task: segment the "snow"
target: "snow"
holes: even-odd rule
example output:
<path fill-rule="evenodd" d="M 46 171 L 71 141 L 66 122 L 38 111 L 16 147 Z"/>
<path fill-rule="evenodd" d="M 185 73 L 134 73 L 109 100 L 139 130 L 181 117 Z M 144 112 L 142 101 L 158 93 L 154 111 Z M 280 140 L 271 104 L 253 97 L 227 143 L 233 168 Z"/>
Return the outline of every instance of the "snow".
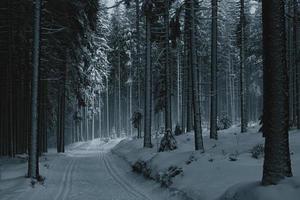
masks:
<path fill-rule="evenodd" d="M 259 128 L 256 124 L 253 124 L 247 133 L 240 133 L 240 127 L 235 127 L 219 132 L 219 141 L 209 139 L 208 132 L 204 132 L 204 137 L 205 153 L 195 152 L 193 148 L 194 141 L 192 133 L 176 136 L 179 148 L 171 152 L 164 152 L 158 153 L 156 148 L 150 149 L 142 149 L 142 140 L 125 140 L 119 143 L 113 150 L 113 152 L 123 158 L 131 165 L 138 161 L 142 161 L 146 162 L 148 171 L 150 171 L 150 178 L 161 182 L 162 175 L 167 173 L 168 170 L 172 165 L 184 171 L 182 173 L 171 179 L 172 183 L 170 188 L 179 192 L 192 199 L 205 200 L 222 199 L 220 200 L 235 199 L 238 195 L 240 200 L 255 199 L 275 199 L 272 197 L 276 194 L 277 199 L 286 199 L 290 200 L 299 199 L 300 165 L 300 133 L 295 131 L 290 131 L 290 143 L 291 147 L 294 178 L 284 180 L 280 185 L 268 187 L 263 187 L 258 184 L 262 176 L 262 171 L 263 159 L 256 159 L 251 157 L 251 150 L 254 146 L 265 143 L 261 133 L 257 133 Z M 247 190 L 247 199 L 244 195 Z M 231 161 L 233 158 L 238 159 L 235 161 Z M 258 194 L 254 196 L 253 192 Z M 153 143 L 156 143 L 155 138 Z M 290 195 L 286 196 L 288 192 Z"/>
<path fill-rule="evenodd" d="M 141 177 L 131 172 L 131 168 L 128 164 L 118 157 L 110 153 L 110 149 L 114 147 L 122 139 L 114 139 L 107 142 L 98 139 L 88 142 L 81 142 L 68 146 L 65 154 L 57 154 L 53 149 L 48 153 L 43 156 L 40 160 L 40 171 L 42 176 L 46 177 L 44 184 L 35 184 L 33 188 L 29 179 L 24 178 L 27 168 L 27 160 L 22 158 L 9 159 L 1 158 L 0 200 L 100 200 L 150 200 L 175 199 L 172 192 L 163 189 L 157 184 L 150 181 L 146 181 Z"/>
<path fill-rule="evenodd" d="M 26 155 L 19 155 L 16 159 L 0 158 L 0 200 L 94 200 L 98 199 L 103 200 L 190 200 L 265 200 L 269 199 L 276 200 L 298 200 L 300 195 L 300 132 L 295 130 L 290 132 L 290 140 L 292 164 L 294 177 L 283 180 L 279 185 L 264 187 L 260 185 L 262 174 L 263 158 L 256 159 L 251 156 L 251 150 L 254 146 L 265 143 L 256 124 L 252 124 L 247 133 L 240 134 L 239 127 L 235 127 L 219 132 L 219 141 L 209 140 L 208 131 L 204 130 L 204 137 L 205 153 L 195 152 L 193 148 L 194 142 L 193 133 L 184 134 L 176 137 L 178 149 L 170 152 L 158 152 L 160 136 L 157 141 L 153 138 L 154 148 L 142 148 L 143 139 L 119 139 L 103 140 L 97 139 L 92 141 L 76 143 L 68 146 L 65 154 L 57 154 L 54 148 L 40 158 L 40 174 L 46 178 L 44 184 L 36 184 L 32 187 L 30 180 L 25 178 L 27 167 Z M 138 161 L 145 161 L 149 177 L 144 177 L 137 173 L 132 172 L 132 165 Z"/>

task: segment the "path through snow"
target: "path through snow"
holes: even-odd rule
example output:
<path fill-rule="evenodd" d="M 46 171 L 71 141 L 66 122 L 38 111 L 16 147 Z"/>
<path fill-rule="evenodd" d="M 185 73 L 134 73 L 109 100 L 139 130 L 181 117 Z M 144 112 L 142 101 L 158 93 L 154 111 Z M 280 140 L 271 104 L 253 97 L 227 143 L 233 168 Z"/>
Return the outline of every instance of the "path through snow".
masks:
<path fill-rule="evenodd" d="M 162 189 L 156 184 L 150 181 L 146 181 L 141 177 L 132 173 L 130 166 L 118 157 L 110 153 L 110 149 L 116 145 L 121 140 L 112 140 L 106 143 L 99 140 L 79 143 L 71 145 L 67 148 L 67 152 L 64 154 L 49 153 L 41 159 L 40 170 L 42 175 L 46 177 L 44 185 L 36 185 L 33 189 L 30 185 L 30 181 L 19 175 L 18 171 L 23 170 L 25 175 L 26 169 L 26 162 L 19 164 L 7 164 L 2 171 L 2 180 L 0 180 L 0 200 L 147 200 L 174 199 L 174 193 Z M 5 177 L 4 174 L 12 174 L 8 177 Z"/>

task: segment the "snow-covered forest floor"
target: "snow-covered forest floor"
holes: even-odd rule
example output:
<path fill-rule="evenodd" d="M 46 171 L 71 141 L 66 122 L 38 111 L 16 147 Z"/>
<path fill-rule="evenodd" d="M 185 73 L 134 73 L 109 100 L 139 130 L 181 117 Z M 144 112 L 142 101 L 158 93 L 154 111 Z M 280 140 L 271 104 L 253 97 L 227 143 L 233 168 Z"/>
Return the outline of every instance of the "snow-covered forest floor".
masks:
<path fill-rule="evenodd" d="M 110 149 L 118 143 L 120 139 L 111 140 L 107 143 L 99 140 L 95 140 L 91 142 L 84 142 L 78 143 L 68 146 L 66 154 L 58 154 L 53 150 L 43 156 L 40 160 L 40 174 L 46 178 L 44 184 L 36 184 L 33 189 L 29 179 L 24 178 L 27 168 L 27 162 L 24 158 L 8 159 L 1 159 L 0 199 L 3 200 L 97 200 L 152 200 L 175 199 L 172 192 L 162 189 L 159 185 L 152 182 L 145 181 L 142 176 L 132 173 L 129 165 L 117 156 L 110 153 Z"/>
<path fill-rule="evenodd" d="M 142 148 L 142 140 L 124 140 L 113 149 L 113 152 L 126 160 L 131 165 L 135 165 L 135 169 L 145 177 L 157 181 L 163 186 L 178 192 L 184 195 L 188 198 L 200 200 L 212 200 L 216 199 L 227 200 L 266 200 L 270 199 L 275 200 L 283 200 L 281 199 L 295 200 L 299 199 L 300 195 L 300 132 L 294 131 L 290 131 L 290 142 L 292 165 L 294 177 L 285 180 L 280 184 L 276 186 L 262 187 L 259 182 L 262 176 L 262 172 L 263 160 L 262 156 L 264 140 L 256 124 L 249 128 L 247 133 L 240 133 L 240 127 L 235 127 L 219 132 L 219 141 L 209 139 L 208 132 L 204 130 L 204 137 L 205 153 L 195 152 L 193 149 L 194 145 L 194 137 L 192 133 L 176 136 L 178 147 L 175 151 L 157 153 L 157 144 L 156 140 L 153 141 L 154 149 L 146 149 Z"/>
<path fill-rule="evenodd" d="M 246 134 L 241 134 L 238 126 L 219 132 L 219 141 L 209 139 L 208 132 L 204 131 L 204 137 L 205 153 L 193 151 L 193 133 L 176 136 L 178 148 L 174 151 L 157 153 L 158 143 L 160 136 L 153 140 L 154 148 L 145 150 L 142 146 L 143 140 L 121 139 L 114 139 L 107 141 L 97 139 L 93 141 L 76 143 L 68 146 L 65 154 L 58 154 L 52 149 L 40 159 L 40 174 L 46 178 L 43 184 L 36 184 L 33 188 L 29 179 L 24 178 L 27 168 L 27 162 L 25 157 L 19 156 L 13 159 L 1 158 L 0 183 L 0 200 L 90 200 L 98 199 L 103 200 L 181 200 L 185 199 L 210 200 L 218 199 L 223 200 L 259 200 L 276 199 L 298 200 L 300 193 L 300 133 L 296 131 L 290 131 L 290 141 L 292 164 L 294 177 L 286 179 L 276 186 L 263 187 L 258 184 L 261 179 L 263 162 L 262 151 L 263 138 L 258 131 L 258 126 L 253 125 Z M 135 166 L 135 170 L 143 175 L 132 172 L 132 166 Z"/>

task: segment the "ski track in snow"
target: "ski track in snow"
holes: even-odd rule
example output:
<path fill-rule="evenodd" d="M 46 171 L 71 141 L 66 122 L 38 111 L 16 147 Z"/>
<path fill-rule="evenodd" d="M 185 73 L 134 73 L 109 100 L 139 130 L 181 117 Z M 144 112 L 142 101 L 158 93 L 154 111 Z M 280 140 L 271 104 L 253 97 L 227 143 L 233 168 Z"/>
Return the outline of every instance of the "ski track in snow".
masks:
<path fill-rule="evenodd" d="M 100 157 L 104 163 L 105 167 L 107 171 L 114 180 L 126 191 L 134 196 L 138 199 L 152 200 L 150 198 L 134 188 L 130 183 L 125 180 L 126 179 L 119 174 L 122 174 L 118 172 L 112 165 L 108 158 L 109 156 L 106 154 L 102 153 L 101 152 Z"/>
<path fill-rule="evenodd" d="M 56 200 L 65 200 L 70 192 L 71 191 L 72 183 L 72 176 L 74 172 L 76 167 L 74 166 L 76 165 L 75 162 L 76 162 L 73 158 L 69 163 L 64 173 L 62 181 L 62 185 L 60 186 L 59 191 L 56 196 L 55 199 Z"/>
<path fill-rule="evenodd" d="M 66 149 L 66 153 L 62 154 L 57 154 L 54 150 L 50 153 L 46 154 L 46 156 L 41 158 L 40 163 L 41 175 L 46 178 L 43 185 L 37 184 L 32 188 L 29 179 L 25 179 L 18 177 L 11 179 L 12 183 L 11 186 L 7 186 L 5 190 L 0 190 L 0 200 L 88 200 L 94 200 L 98 199 L 105 200 L 158 200 L 161 198 L 154 198 L 150 190 L 141 182 L 136 180 L 136 176 L 130 171 L 130 167 L 125 165 L 124 161 L 111 153 L 110 151 L 116 144 L 120 142 L 120 139 L 104 142 L 97 139 L 92 141 L 78 143 L 70 145 Z M 24 163 L 20 169 L 26 171 L 26 163 Z"/>
<path fill-rule="evenodd" d="M 41 175 L 46 177 L 45 184 L 43 185 L 36 184 L 35 188 L 31 188 L 30 183 L 28 179 L 18 178 L 21 184 L 15 184 L 5 190 L 0 191 L 0 200 L 157 200 L 166 199 L 178 200 L 183 198 L 174 191 L 162 191 L 156 187 L 154 182 L 149 181 L 145 182 L 143 178 L 131 172 L 131 167 L 123 160 L 109 151 L 121 140 L 111 140 L 106 143 L 99 140 L 93 140 L 93 141 L 77 143 L 71 145 L 66 148 L 66 153 L 62 154 L 58 154 L 54 152 L 48 154 L 40 160 Z M 48 167 L 44 167 L 47 163 Z M 25 167 L 22 171 L 26 171 Z"/>

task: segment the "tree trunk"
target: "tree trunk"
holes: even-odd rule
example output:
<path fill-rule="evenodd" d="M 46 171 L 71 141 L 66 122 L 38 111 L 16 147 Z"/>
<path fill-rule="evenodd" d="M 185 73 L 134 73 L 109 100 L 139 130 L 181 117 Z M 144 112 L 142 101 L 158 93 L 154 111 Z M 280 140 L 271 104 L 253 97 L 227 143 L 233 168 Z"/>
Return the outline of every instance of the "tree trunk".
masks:
<path fill-rule="evenodd" d="M 101 116 L 102 112 L 101 105 L 101 93 L 99 90 L 99 95 L 98 99 L 100 100 L 98 100 L 99 114 L 98 118 L 99 130 L 99 138 L 102 138 L 102 120 Z"/>
<path fill-rule="evenodd" d="M 166 88 L 166 95 L 165 114 L 165 131 L 169 131 L 168 130 L 172 131 L 172 125 L 171 100 L 171 82 L 170 63 L 169 65 L 170 59 L 169 60 L 170 52 L 170 46 L 169 42 L 170 38 L 169 31 L 169 9 L 170 4 L 169 0 L 165 0 L 165 11 L 164 15 L 165 31 L 166 36 L 165 41 L 165 61 L 166 83 L 165 90 Z"/>
<path fill-rule="evenodd" d="M 122 129 L 121 121 L 122 117 L 121 106 L 121 59 L 120 50 L 118 50 L 118 118 L 117 133 L 118 137 L 120 137 Z"/>
<path fill-rule="evenodd" d="M 240 34 L 241 38 L 240 51 L 240 90 L 241 116 L 241 131 L 242 133 L 247 131 L 247 124 L 246 101 L 246 95 L 245 76 L 245 21 L 244 4 L 244 0 L 240 0 L 241 5 L 240 10 L 240 20 L 241 30 Z"/>
<path fill-rule="evenodd" d="M 211 100 L 210 125 L 210 138 L 214 139 L 218 139 L 217 130 L 217 19 L 218 5 L 218 1 L 216 0 L 212 0 L 212 4 L 211 2 L 212 8 L 212 37 L 211 35 L 212 40 L 211 45 Z"/>
<path fill-rule="evenodd" d="M 95 98 L 93 95 L 92 104 L 92 138 L 90 139 L 94 140 L 95 138 L 95 118 L 94 114 L 95 104 Z"/>
<path fill-rule="evenodd" d="M 200 103 L 200 99 L 198 91 L 199 91 L 198 86 L 198 77 L 196 59 L 196 53 L 195 42 L 196 44 L 195 35 L 195 7 L 194 0 L 191 0 L 191 34 L 190 38 L 191 56 L 191 65 L 192 77 L 193 97 L 194 118 L 194 128 L 195 146 L 195 150 L 200 150 L 204 151 L 203 141 L 202 134 L 201 120 Z"/>
<path fill-rule="evenodd" d="M 152 148 L 151 137 L 151 123 L 152 103 L 152 78 L 151 49 L 151 25 L 150 16 L 146 14 L 146 59 L 145 80 L 145 97 L 144 126 L 144 147 L 148 148 Z"/>
<path fill-rule="evenodd" d="M 294 34 L 293 32 L 294 39 L 293 37 L 294 43 L 293 41 L 294 47 L 294 59 L 295 63 L 294 68 L 295 66 L 296 82 L 296 103 L 297 123 L 297 129 L 300 129 L 300 85 L 300 41 L 300 13 L 299 9 L 298 0 L 293 0 L 294 2 L 294 19 L 293 28 Z"/>
<path fill-rule="evenodd" d="M 262 184 L 264 185 L 277 184 L 282 178 L 292 176 L 290 156 L 288 131 L 289 125 L 289 117 L 288 80 L 288 72 L 286 58 L 286 45 L 285 20 L 284 1 L 282 0 L 277 1 L 273 0 L 268 1 L 266 0 L 262 2 L 263 7 L 262 11 L 263 15 L 263 27 L 264 73 L 264 98 L 263 121 L 263 131 L 265 138 L 265 157 L 264 162 Z"/>
<path fill-rule="evenodd" d="M 39 167 L 38 165 L 39 161 L 37 148 L 38 130 L 37 131 L 38 125 L 38 114 L 37 110 L 38 106 L 38 83 L 40 56 L 40 40 L 41 18 L 41 10 L 42 0 L 35 0 L 34 15 L 34 24 L 33 33 L 34 33 L 33 40 L 33 50 L 32 57 L 33 55 L 32 66 L 32 99 L 31 104 L 32 102 L 31 111 L 32 115 L 31 130 L 31 142 L 29 158 L 29 167 L 30 167 L 28 176 L 29 175 L 32 179 L 38 179 L 40 175 L 39 174 Z"/>
<path fill-rule="evenodd" d="M 109 93 L 108 88 L 109 90 L 108 86 L 109 86 L 108 76 L 106 76 L 106 128 L 107 134 L 106 132 L 106 137 L 109 137 L 110 135 L 110 121 L 109 116 L 110 118 L 109 113 Z"/>

